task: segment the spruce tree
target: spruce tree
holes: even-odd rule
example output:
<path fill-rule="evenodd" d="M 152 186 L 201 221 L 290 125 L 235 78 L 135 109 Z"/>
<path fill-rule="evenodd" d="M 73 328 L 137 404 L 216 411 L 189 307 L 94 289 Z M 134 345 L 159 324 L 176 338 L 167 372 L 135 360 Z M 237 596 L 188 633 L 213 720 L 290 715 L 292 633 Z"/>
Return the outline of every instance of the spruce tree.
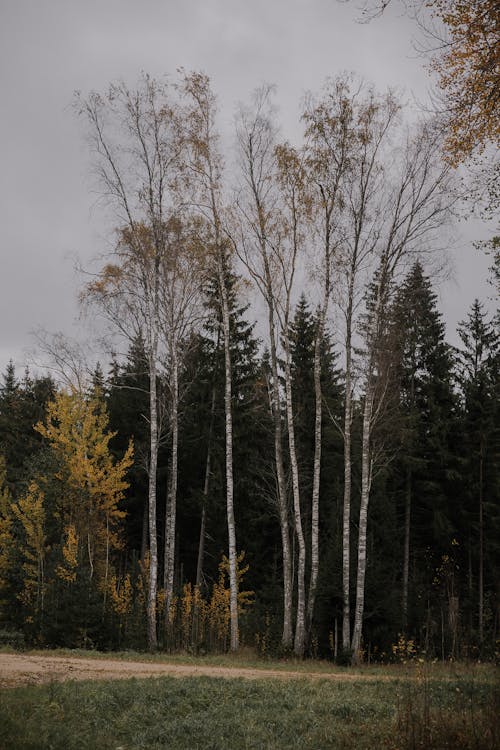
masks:
<path fill-rule="evenodd" d="M 338 505 L 343 452 L 342 439 L 338 426 L 341 420 L 342 394 L 339 384 L 339 372 L 336 366 L 337 355 L 333 352 L 329 334 L 326 330 L 321 343 L 321 387 L 323 404 L 322 415 L 322 453 L 319 501 L 319 571 L 318 576 L 316 614 L 307 624 L 309 638 L 318 633 L 322 626 L 331 627 L 332 608 L 336 611 L 339 592 L 335 574 L 339 562 L 337 556 L 339 549 Z M 315 342 L 318 320 L 312 312 L 304 294 L 301 294 L 289 331 L 291 358 L 292 392 L 294 405 L 297 454 L 300 471 L 302 507 L 307 549 L 311 548 L 312 526 L 312 515 L 313 471 L 315 444 L 315 389 L 314 376 Z M 311 560 L 308 556 L 306 574 L 310 574 Z"/>
<path fill-rule="evenodd" d="M 53 396 L 55 389 L 54 381 L 48 376 L 37 376 L 33 378 L 27 368 L 21 382 L 17 379 L 12 361 L 10 361 L 3 377 L 3 384 L 0 388 L 0 453 L 5 457 L 7 485 L 15 497 L 23 488 L 23 482 L 26 474 L 25 463 L 40 449 L 41 439 L 32 427 L 43 417 L 47 403 Z"/>
<path fill-rule="evenodd" d="M 452 357 L 450 347 L 446 344 L 444 323 L 437 308 L 437 297 L 426 274 L 418 261 L 413 266 L 398 292 L 393 306 L 392 315 L 398 359 L 400 403 L 400 445 L 398 465 L 400 506 L 403 532 L 401 570 L 401 627 L 409 632 L 423 616 L 422 610 L 415 612 L 418 605 L 416 572 L 413 576 L 411 571 L 424 570 L 424 560 L 428 547 L 435 551 L 430 568 L 437 568 L 442 555 L 447 553 L 457 527 L 458 515 L 449 498 L 449 478 L 454 464 L 453 453 L 453 436 L 455 425 L 455 399 L 452 386 Z M 450 591 L 447 606 L 454 607 L 455 592 Z M 420 584 L 430 585 L 431 581 L 420 580 Z"/>
<path fill-rule="evenodd" d="M 127 514 L 125 524 L 128 548 L 131 554 L 143 559 L 147 548 L 148 526 L 148 472 L 149 432 L 148 425 L 149 403 L 149 382 L 147 358 L 143 339 L 139 337 L 130 344 L 125 361 L 120 363 L 115 358 L 111 364 L 105 391 L 111 430 L 116 433 L 111 442 L 110 446 L 115 457 L 122 456 L 131 438 L 134 444 L 134 463 L 129 472 L 130 487 L 123 505 Z"/>
<path fill-rule="evenodd" d="M 493 322 L 489 320 L 480 302 L 476 298 L 466 320 L 459 324 L 458 332 L 462 345 L 457 351 L 457 374 L 462 400 L 462 473 L 461 480 L 462 495 L 465 499 L 462 515 L 462 530 L 464 546 L 468 552 L 463 557 L 464 566 L 467 570 L 467 588 L 470 617 L 469 624 L 474 634 L 477 625 L 477 639 L 481 649 L 485 644 L 485 622 L 494 620 L 495 583 L 498 579 L 498 536 L 500 531 L 498 505 L 498 444 L 499 439 L 498 412 L 499 338 Z"/>

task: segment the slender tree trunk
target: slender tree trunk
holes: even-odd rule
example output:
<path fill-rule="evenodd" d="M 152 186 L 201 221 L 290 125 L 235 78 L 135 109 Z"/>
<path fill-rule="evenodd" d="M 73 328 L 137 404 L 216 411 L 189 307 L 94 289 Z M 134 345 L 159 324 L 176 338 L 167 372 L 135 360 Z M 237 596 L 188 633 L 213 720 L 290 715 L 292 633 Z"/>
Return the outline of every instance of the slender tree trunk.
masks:
<path fill-rule="evenodd" d="M 354 289 L 354 275 L 356 259 L 356 254 L 352 262 L 348 293 L 348 302 L 346 318 L 346 337 L 345 344 L 346 348 L 344 424 L 344 486 L 343 509 L 342 556 L 342 580 L 343 602 L 342 637 L 342 649 L 346 653 L 351 649 L 350 611 L 350 526 L 352 469 L 351 465 L 352 445 L 351 431 L 352 427 L 352 324 Z"/>
<path fill-rule="evenodd" d="M 291 649 L 293 640 L 292 613 L 292 567 L 289 530 L 287 496 L 283 457 L 281 410 L 281 401 L 279 389 L 278 363 L 274 317 L 274 310 L 272 298 L 268 299 L 268 314 L 272 378 L 272 411 L 274 423 L 274 440 L 276 469 L 278 492 L 278 506 L 282 547 L 283 575 L 283 621 L 282 644 L 285 649 Z"/>
<path fill-rule="evenodd" d="M 203 569 L 205 548 L 206 526 L 206 496 L 204 491 L 203 502 L 200 521 L 200 529 L 198 549 L 197 564 L 195 585 L 199 588 L 201 587 L 203 576 Z M 206 475 L 205 480 L 204 487 L 207 486 Z M 208 457 L 207 458 L 207 465 L 209 464 Z"/>
<path fill-rule="evenodd" d="M 368 507 L 371 484 L 371 460 L 370 439 L 374 397 L 372 384 L 368 382 L 366 391 L 363 418 L 362 451 L 362 476 L 361 497 L 359 521 L 357 569 L 355 615 L 351 646 L 353 663 L 357 664 L 360 660 L 362 629 L 364 609 L 365 581 L 367 554 L 367 525 Z"/>
<path fill-rule="evenodd" d="M 351 646 L 350 629 L 350 523 L 351 501 L 351 478 L 352 474 L 351 461 L 352 394 L 350 351 L 347 356 L 346 371 L 344 423 L 344 484 L 342 562 L 343 613 L 342 626 L 342 648 L 344 652 L 348 652 Z"/>
<path fill-rule="evenodd" d="M 353 664 L 359 663 L 361 656 L 361 644 L 364 609 L 365 583 L 367 556 L 367 529 L 368 507 L 370 495 L 372 478 L 372 450 L 371 443 L 374 413 L 375 395 L 375 369 L 377 348 L 380 340 L 383 320 L 383 300 L 388 291 L 391 276 L 388 265 L 389 256 L 385 252 L 381 259 L 378 271 L 378 278 L 375 303 L 368 338 L 368 349 L 366 373 L 365 398 L 363 414 L 362 439 L 362 468 L 360 510 L 359 517 L 357 563 L 356 597 L 353 630 L 351 643 L 352 659 Z M 378 409 L 383 396 L 379 396 Z"/>
<path fill-rule="evenodd" d="M 293 416 L 292 391 L 291 375 L 290 354 L 286 330 L 284 334 L 285 342 L 285 386 L 288 435 L 292 482 L 294 509 L 295 532 L 297 537 L 298 547 L 297 590 L 297 603 L 296 624 L 294 644 L 294 651 L 297 656 L 303 656 L 305 645 L 305 572 L 306 550 L 302 524 L 298 465 L 295 440 L 295 434 Z"/>
<path fill-rule="evenodd" d="M 225 360 L 225 421 L 226 443 L 226 495 L 229 550 L 230 607 L 230 627 L 231 633 L 230 638 L 231 642 L 230 647 L 233 652 L 237 651 L 239 647 L 238 608 L 238 588 L 236 538 L 233 499 L 234 492 L 233 473 L 233 446 L 232 423 L 232 381 L 230 339 L 230 325 L 229 304 L 224 265 L 222 256 L 223 248 L 218 248 L 219 255 L 218 264 L 218 271 L 221 299 Z"/>
<path fill-rule="evenodd" d="M 312 625 L 316 595 L 319 565 L 319 503 L 322 445 L 322 399 L 321 376 L 321 344 L 323 339 L 328 299 L 329 279 L 326 280 L 325 296 L 318 320 L 315 344 L 314 359 L 315 414 L 314 446 L 313 482 L 311 509 L 311 568 L 307 607 L 307 626 L 308 632 Z"/>
<path fill-rule="evenodd" d="M 339 184 L 339 174 L 337 176 L 333 193 L 328 201 L 324 188 L 320 186 L 325 223 L 324 253 L 323 260 L 323 299 L 319 310 L 316 329 L 313 372 L 314 376 L 315 404 L 313 483 L 311 503 L 311 569 L 307 608 L 307 631 L 311 629 L 313 618 L 319 567 L 319 503 L 321 472 L 322 434 L 322 399 L 321 376 L 321 347 L 323 340 L 331 285 L 330 276 L 331 252 L 331 219 L 333 210 L 336 203 L 336 197 Z"/>
<path fill-rule="evenodd" d="M 158 450 L 158 427 L 157 404 L 156 371 L 156 353 L 150 355 L 149 369 L 150 391 L 150 450 L 148 504 L 149 536 L 149 583 L 147 609 L 148 635 L 148 648 L 154 651 L 157 647 L 157 624 L 156 611 L 158 564 L 156 509 L 156 485 Z"/>
<path fill-rule="evenodd" d="M 177 354 L 175 351 L 172 358 L 171 389 L 172 396 L 171 415 L 171 428 L 172 440 L 169 484 L 167 496 L 165 524 L 164 584 L 165 590 L 165 619 L 168 621 L 174 586 L 175 550 L 176 528 L 176 509 L 178 474 L 178 421 L 179 401 L 178 368 Z"/>
<path fill-rule="evenodd" d="M 481 436 L 480 446 L 479 467 L 479 567 L 478 576 L 479 598 L 479 613 L 479 640 L 482 647 L 484 635 L 484 519 L 483 496 L 483 473 L 484 451 L 484 440 Z"/>
<path fill-rule="evenodd" d="M 148 550 L 148 542 L 149 520 L 148 505 L 147 501 L 144 505 L 143 514 L 142 530 L 141 539 L 141 554 L 140 558 L 142 562 L 145 560 L 146 554 Z"/>
<path fill-rule="evenodd" d="M 412 496 L 412 475 L 411 468 L 408 466 L 406 474 L 405 520 L 404 523 L 404 548 L 402 594 L 402 617 L 403 633 L 406 634 L 407 625 L 408 607 L 409 575 L 410 545 L 411 514 Z"/>
<path fill-rule="evenodd" d="M 266 218 L 258 186 L 255 181 L 254 164 L 250 159 L 249 170 L 252 193 L 258 217 L 258 240 L 263 269 L 263 276 L 264 296 L 268 309 L 268 323 L 272 377 L 272 412 L 274 424 L 274 434 L 275 456 L 278 496 L 277 496 L 282 546 L 283 574 L 283 621 L 282 644 L 285 649 L 291 649 L 293 638 L 292 614 L 293 594 L 292 567 L 292 557 L 290 549 L 290 541 L 287 494 L 283 456 L 281 401 L 279 385 L 278 362 L 276 338 L 275 311 L 276 300 L 273 277 L 270 266 L 266 236 Z"/>
<path fill-rule="evenodd" d="M 411 523 L 412 497 L 412 469 L 410 463 L 407 468 L 406 475 L 405 519 L 404 524 L 404 545 L 403 568 L 402 605 L 402 621 L 403 633 L 406 635 L 408 610 L 409 582 L 410 545 Z M 412 374 L 410 382 L 410 402 L 411 406 L 410 419 L 410 440 L 408 448 L 408 460 L 411 461 L 413 456 L 413 430 L 414 426 L 413 413 L 415 409 L 415 379 L 416 365 L 413 361 L 412 370 Z"/>
<path fill-rule="evenodd" d="M 196 576 L 196 585 L 199 589 L 202 583 L 206 532 L 206 507 L 209 489 L 211 468 L 211 461 L 212 445 L 215 411 L 216 395 L 215 384 L 212 389 L 211 410 L 205 470 L 205 474 L 203 492 L 203 501 L 200 525 L 200 532 L 198 550 Z"/>

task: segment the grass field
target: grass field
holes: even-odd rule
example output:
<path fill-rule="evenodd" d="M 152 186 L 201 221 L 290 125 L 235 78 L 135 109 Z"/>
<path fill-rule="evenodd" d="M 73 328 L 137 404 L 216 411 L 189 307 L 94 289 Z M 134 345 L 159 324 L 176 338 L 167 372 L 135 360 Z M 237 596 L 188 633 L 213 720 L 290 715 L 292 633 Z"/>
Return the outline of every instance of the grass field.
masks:
<path fill-rule="evenodd" d="M 118 681 L 53 683 L 37 687 L 21 687 L 0 691 L 0 747 L 4 750 L 29 749 L 130 750 L 137 748 L 168 748 L 172 750 L 236 750 L 243 748 L 365 749 L 382 748 L 396 749 L 495 750 L 499 742 L 497 722 L 498 706 L 494 668 L 485 667 L 474 670 L 462 666 L 420 665 L 396 668 L 379 668 L 380 680 L 373 680 L 378 668 L 370 668 L 371 681 L 363 681 L 362 671 L 357 681 L 257 679 L 219 679 L 207 677 L 140 679 Z M 256 666 L 249 656 L 237 660 L 236 666 Z M 296 668 L 288 662 L 271 662 L 263 665 L 274 669 L 284 663 L 288 670 Z M 308 672 L 325 669 L 327 665 L 305 663 Z M 215 658 L 212 662 L 226 666 L 235 660 Z"/>

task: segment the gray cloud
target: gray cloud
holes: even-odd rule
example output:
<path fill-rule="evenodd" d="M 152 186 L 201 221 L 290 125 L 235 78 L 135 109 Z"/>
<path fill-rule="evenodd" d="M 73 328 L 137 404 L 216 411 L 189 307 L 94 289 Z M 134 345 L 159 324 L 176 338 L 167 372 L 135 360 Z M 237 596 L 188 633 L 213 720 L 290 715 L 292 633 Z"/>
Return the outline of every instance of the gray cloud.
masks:
<path fill-rule="evenodd" d="M 104 249 L 109 235 L 102 214 L 93 208 L 95 198 L 90 189 L 88 157 L 80 126 L 70 106 L 74 90 L 102 89 L 119 77 L 133 85 L 142 69 L 156 76 L 175 73 L 176 67 L 205 70 L 210 76 L 221 103 L 221 130 L 229 137 L 235 105 L 264 81 L 276 83 L 284 136 L 294 139 L 300 130 L 297 118 L 300 100 L 307 90 L 318 90 L 326 77 L 342 70 L 354 70 L 383 89 L 389 86 L 405 90 L 409 100 L 426 101 L 430 82 L 421 60 L 412 53 L 411 37 L 415 30 L 410 20 L 392 9 L 384 19 L 366 26 L 355 23 L 356 3 L 344 4 L 331 0 L 203 0 L 85 0 L 3 0 L 0 21 L 0 73 L 2 90 L 0 201 L 1 220 L 0 331 L 0 369 L 10 357 L 23 366 L 23 349 L 31 344 L 29 331 L 38 326 L 72 333 L 72 321 L 76 318 L 78 282 L 73 269 L 77 255 L 84 263 Z M 442 304 L 451 326 L 464 316 L 473 296 L 484 296 L 487 260 L 470 249 L 470 238 L 483 230 L 478 226 L 466 229 L 457 254 L 456 280 L 441 288 Z"/>

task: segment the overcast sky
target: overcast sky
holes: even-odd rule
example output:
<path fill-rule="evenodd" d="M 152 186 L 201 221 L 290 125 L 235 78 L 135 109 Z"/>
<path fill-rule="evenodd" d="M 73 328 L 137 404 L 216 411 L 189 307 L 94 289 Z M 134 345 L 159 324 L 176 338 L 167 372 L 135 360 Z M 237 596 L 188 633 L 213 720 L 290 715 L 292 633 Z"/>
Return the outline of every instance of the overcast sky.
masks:
<path fill-rule="evenodd" d="M 26 364 L 26 349 L 34 344 L 30 332 L 38 326 L 76 336 L 78 279 L 74 269 L 77 257 L 84 264 L 104 249 L 108 232 L 91 190 L 88 155 L 82 129 L 71 108 L 74 91 L 104 90 L 116 78 L 134 86 L 141 70 L 157 77 L 181 67 L 207 72 L 220 101 L 222 132 L 230 133 L 236 102 L 247 100 L 252 89 L 265 82 L 275 83 L 284 135 L 292 139 L 300 132 L 297 123 L 300 100 L 306 91 L 318 91 L 326 77 L 344 70 L 356 72 L 383 90 L 390 86 L 405 92 L 408 101 L 428 101 L 430 82 L 422 61 L 413 51 L 414 24 L 394 7 L 383 18 L 366 25 L 357 23 L 356 0 L 346 5 L 335 0 L 100 0 L 0 0 L 1 165 L 0 174 L 0 369 L 3 373 L 10 357 L 20 369 Z M 485 235 L 482 225 L 462 222 L 453 255 L 454 278 L 438 290 L 452 342 L 455 323 L 465 317 L 473 298 L 492 294 L 486 283 L 488 260 L 470 246 L 472 238 Z"/>

